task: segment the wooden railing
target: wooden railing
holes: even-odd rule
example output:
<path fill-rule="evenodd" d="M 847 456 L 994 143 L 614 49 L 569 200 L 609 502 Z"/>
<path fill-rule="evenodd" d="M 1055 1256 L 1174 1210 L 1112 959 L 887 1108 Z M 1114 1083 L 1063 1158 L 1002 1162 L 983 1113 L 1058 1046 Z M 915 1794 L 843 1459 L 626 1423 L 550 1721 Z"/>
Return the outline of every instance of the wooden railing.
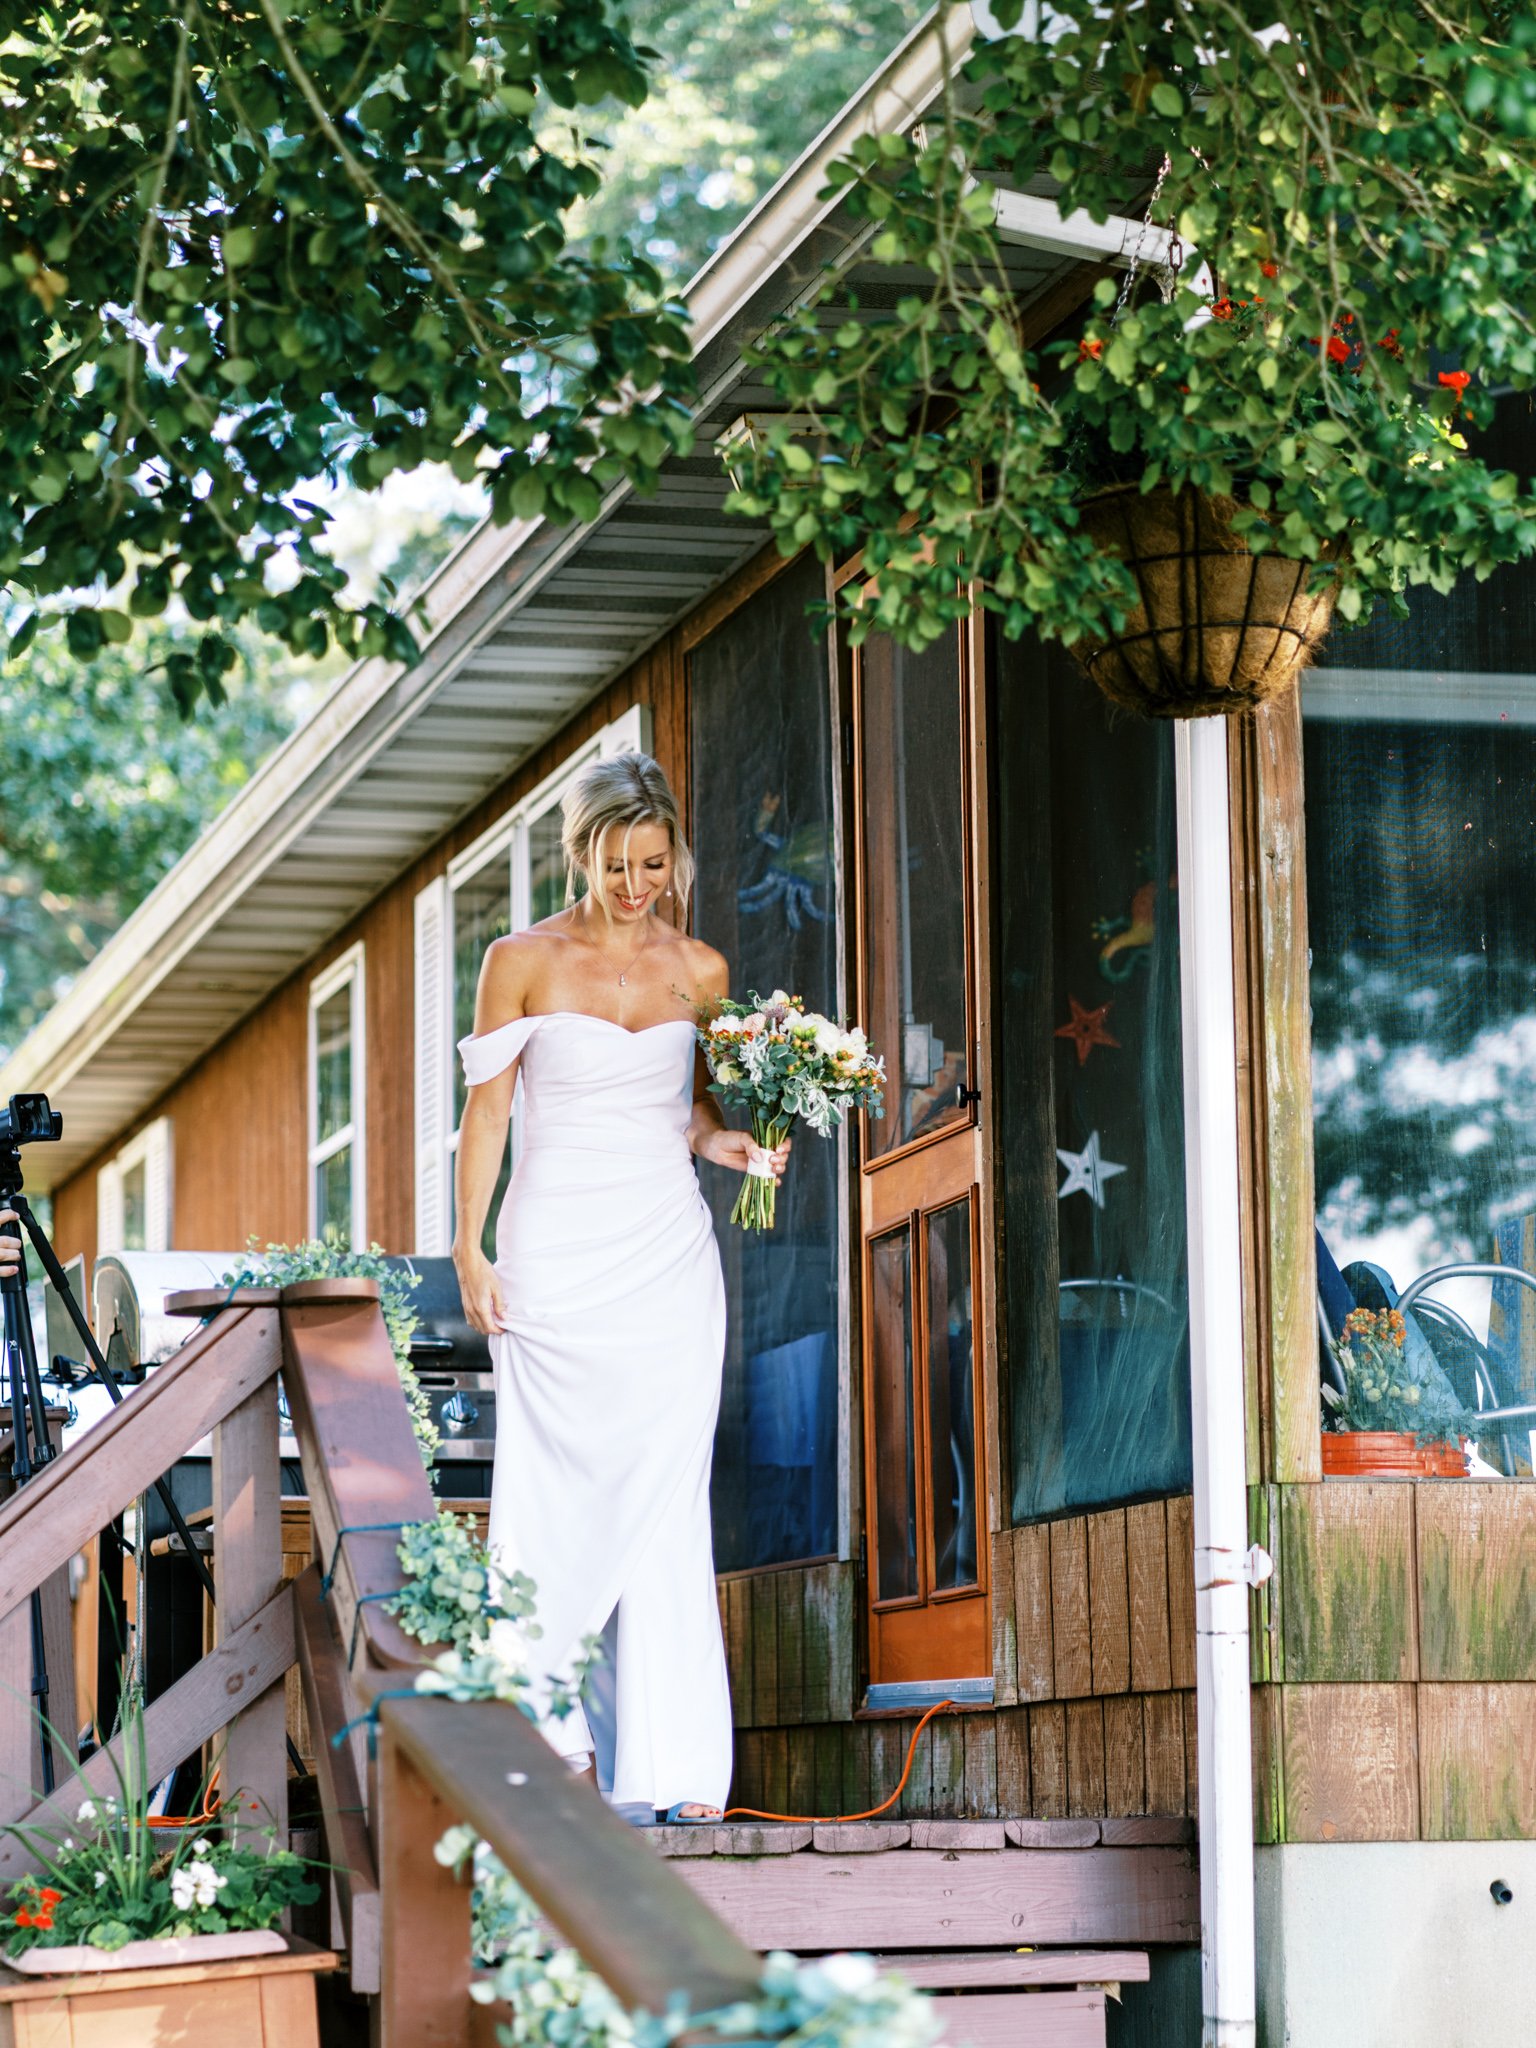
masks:
<path fill-rule="evenodd" d="M 436 1510 L 407 1414 L 373 1282 L 331 1279 L 286 1288 L 174 1296 L 172 1310 L 209 1317 L 206 1328 L 0 1510 L 0 1669 L 24 1673 L 30 1652 L 28 1601 L 106 1523 L 206 1434 L 213 1433 L 217 1647 L 144 1712 L 150 1773 L 158 1779 L 209 1743 L 220 1748 L 222 1783 L 243 1793 L 242 1825 L 287 1827 L 284 1673 L 297 1660 L 309 1722 L 337 1917 L 354 1989 L 377 1999 L 381 2048 L 468 2048 L 471 2037 L 469 1892 L 431 1854 L 445 1829 L 464 1820 L 488 1841 L 547 1918 L 628 2004 L 659 2010 L 681 1992 L 697 2012 L 750 1993 L 759 1959 L 563 1765 L 516 1707 L 424 1697 L 411 1690 L 425 1654 L 385 1609 L 401 1582 L 396 1529 Z M 32 1794 L 33 1738 L 29 1713 L 0 1711 L 0 1822 L 73 1817 L 82 1797 L 111 1789 L 111 1765 L 105 1752 L 78 1766 L 65 1757 L 51 1802 Z M 272 1381 L 282 1371 L 311 1509 L 315 1562 L 291 1585 L 281 1581 L 278 1413 Z M 0 1885 L 30 1867 L 23 1843 L 0 1836 Z"/>

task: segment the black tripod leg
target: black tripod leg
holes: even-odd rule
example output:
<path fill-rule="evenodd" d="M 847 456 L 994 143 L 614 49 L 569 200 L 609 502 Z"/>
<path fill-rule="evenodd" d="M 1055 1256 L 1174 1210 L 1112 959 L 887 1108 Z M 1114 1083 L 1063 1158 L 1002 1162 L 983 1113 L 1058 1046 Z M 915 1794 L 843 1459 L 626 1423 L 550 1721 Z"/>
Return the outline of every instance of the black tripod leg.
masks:
<path fill-rule="evenodd" d="M 46 1273 L 87 1350 L 95 1378 L 105 1388 L 114 1404 L 121 1403 L 122 1395 L 63 1269 L 24 1196 L 19 1192 L 12 1197 L 12 1206 L 20 1219 Z M 217 1605 L 215 1582 L 195 1543 L 191 1530 L 163 1477 L 155 1481 L 155 1490 L 212 1605 Z M 297 1774 L 305 1775 L 302 1759 L 290 1735 L 286 1739 L 287 1754 Z"/>
<path fill-rule="evenodd" d="M 51 1795 L 56 1788 L 51 1721 L 49 1714 L 49 1686 L 41 1593 L 35 1589 L 30 1597 L 33 1678 L 31 1687 L 41 1747 L 41 1789 L 45 1797 Z"/>
<path fill-rule="evenodd" d="M 22 1193 L 12 1197 L 12 1205 L 23 1223 L 42 1266 L 87 1350 L 94 1377 L 104 1388 L 115 1405 L 121 1403 L 122 1394 L 61 1266 Z M 216 1605 L 216 1589 L 211 1573 L 193 1541 L 191 1531 L 163 1476 L 153 1483 L 158 1496 L 199 1577 L 210 1602 Z"/>

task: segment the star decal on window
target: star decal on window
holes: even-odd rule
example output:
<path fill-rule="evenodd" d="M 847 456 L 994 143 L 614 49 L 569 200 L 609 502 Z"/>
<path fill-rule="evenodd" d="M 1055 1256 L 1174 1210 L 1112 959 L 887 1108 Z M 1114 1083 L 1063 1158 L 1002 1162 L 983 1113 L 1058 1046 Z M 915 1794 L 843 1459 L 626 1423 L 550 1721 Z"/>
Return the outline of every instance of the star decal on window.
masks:
<path fill-rule="evenodd" d="M 1098 1208 L 1105 1207 L 1104 1183 L 1127 1170 L 1124 1165 L 1108 1161 L 1102 1157 L 1099 1134 L 1095 1129 L 1080 1154 L 1057 1148 L 1057 1157 L 1067 1176 L 1058 1191 L 1058 1200 L 1078 1191 L 1087 1193 Z"/>
<path fill-rule="evenodd" d="M 1093 1046 L 1098 1045 L 1119 1049 L 1120 1042 L 1107 1031 L 1104 1021 L 1113 1002 L 1090 1008 L 1081 1005 L 1075 997 L 1069 996 L 1071 1020 L 1055 1030 L 1054 1036 L 1074 1041 L 1080 1066 L 1085 1064 Z"/>

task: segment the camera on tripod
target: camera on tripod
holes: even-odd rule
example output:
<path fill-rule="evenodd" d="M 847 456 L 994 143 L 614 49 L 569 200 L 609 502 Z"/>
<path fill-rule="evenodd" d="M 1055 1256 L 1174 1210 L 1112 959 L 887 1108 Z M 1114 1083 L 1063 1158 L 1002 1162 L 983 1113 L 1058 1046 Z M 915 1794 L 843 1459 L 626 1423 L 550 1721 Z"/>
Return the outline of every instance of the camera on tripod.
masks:
<path fill-rule="evenodd" d="M 0 1146 L 11 1148 L 30 1143 L 59 1141 L 63 1136 L 63 1119 L 61 1113 L 52 1110 L 46 1095 L 41 1093 L 25 1093 L 12 1096 L 7 1107 L 0 1111 Z"/>

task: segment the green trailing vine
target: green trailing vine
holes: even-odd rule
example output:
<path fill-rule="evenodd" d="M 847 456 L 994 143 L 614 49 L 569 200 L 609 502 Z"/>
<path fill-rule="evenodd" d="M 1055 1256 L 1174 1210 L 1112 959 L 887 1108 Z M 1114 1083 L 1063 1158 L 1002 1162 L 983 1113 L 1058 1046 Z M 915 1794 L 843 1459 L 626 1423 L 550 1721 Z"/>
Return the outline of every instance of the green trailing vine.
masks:
<path fill-rule="evenodd" d="M 874 590 L 847 583 L 839 599 L 856 641 L 877 627 L 916 649 L 964 613 L 967 581 L 1012 638 L 1029 629 L 1069 642 L 1120 625 L 1133 593 L 1125 570 L 1093 551 L 1078 529 L 1082 500 L 1109 483 L 1190 489 L 1236 500 L 1235 526 L 1251 546 L 1316 563 L 1315 580 L 1336 582 L 1341 619 L 1365 619 L 1376 596 L 1479 577 L 1536 549 L 1536 499 L 1485 439 L 1495 395 L 1536 387 L 1536 324 L 1527 285 L 1536 267 L 1536 19 L 1522 6 L 1459 0 L 1054 0 L 1048 9 L 994 0 L 1001 33 L 974 48 L 937 118 L 911 134 L 867 136 L 831 168 L 828 192 L 870 227 L 869 257 L 920 277 L 893 308 L 855 307 L 841 324 L 827 317 L 839 284 L 773 331 L 754 360 L 789 416 L 732 455 L 734 511 L 770 522 L 785 553 L 808 546 L 829 561 L 863 550 Z M 1027 332 L 1003 270 L 996 192 L 1034 192 L 1049 182 L 1063 212 L 1138 219 L 1176 235 L 1184 263 L 1177 276 L 1142 256 L 1129 291 L 1105 276 L 1068 336 L 1044 347 Z"/>
<path fill-rule="evenodd" d="M 311 1239 L 292 1246 L 272 1244 L 261 1247 L 253 1237 L 241 1267 L 222 1276 L 220 1285 L 281 1287 L 305 1281 L 343 1277 L 360 1277 L 375 1280 L 379 1285 L 380 1305 L 412 1426 L 429 1478 L 442 1437 L 432 1418 L 430 1395 L 420 1384 L 410 1357 L 410 1343 L 420 1323 L 413 1304 L 414 1280 L 390 1262 L 378 1244 L 361 1253 L 347 1250 L 335 1239 Z"/>

